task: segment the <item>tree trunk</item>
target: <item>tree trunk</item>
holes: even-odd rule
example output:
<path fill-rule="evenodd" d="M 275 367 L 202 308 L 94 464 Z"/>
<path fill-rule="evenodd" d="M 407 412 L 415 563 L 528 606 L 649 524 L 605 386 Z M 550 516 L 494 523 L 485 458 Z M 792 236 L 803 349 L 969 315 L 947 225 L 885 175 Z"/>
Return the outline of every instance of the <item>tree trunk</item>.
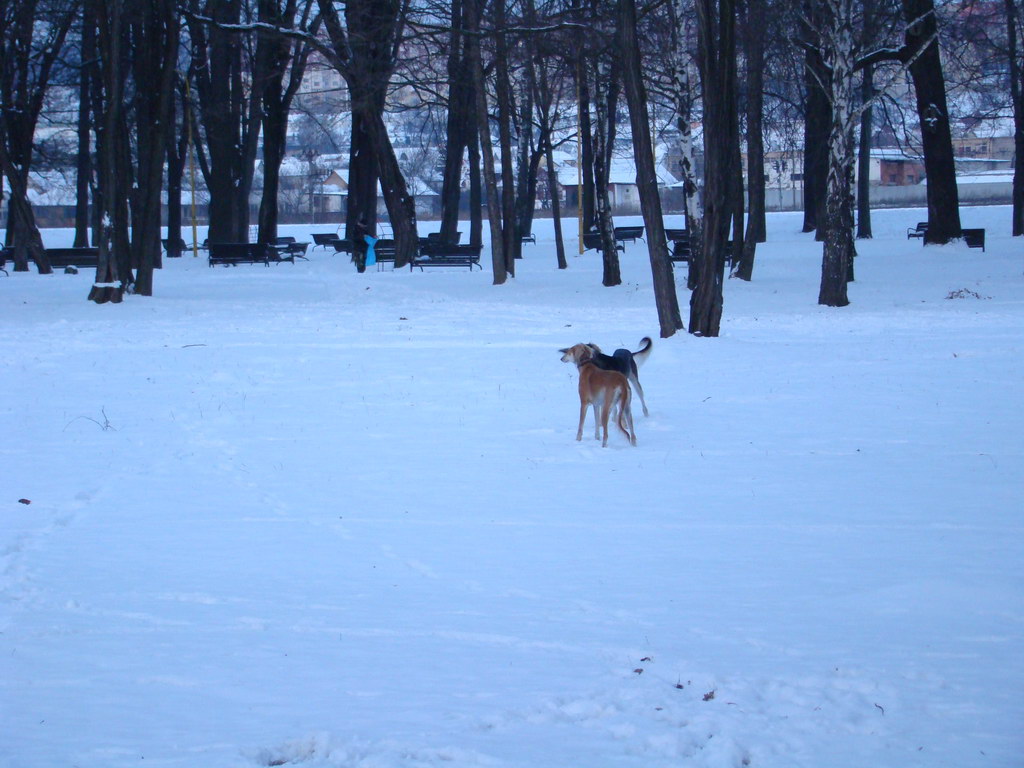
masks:
<path fill-rule="evenodd" d="M 148 83 L 153 87 L 137 87 L 135 98 L 135 126 L 137 146 L 137 166 L 136 205 L 133 209 L 132 248 L 136 276 L 135 280 L 136 292 L 145 296 L 152 296 L 154 268 L 161 266 L 161 232 L 164 153 L 173 125 L 173 95 L 178 59 L 179 25 L 177 8 L 173 0 L 152 0 L 131 7 L 130 13 L 133 48 L 131 52 L 136 84 Z"/>
<path fill-rule="evenodd" d="M 467 77 L 463 38 L 463 13 L 461 0 L 453 0 L 451 7 L 451 27 L 447 65 L 448 89 L 448 104 L 444 168 L 442 182 L 440 236 L 444 243 L 457 243 L 462 184 L 463 157 L 467 143 L 467 123 L 472 121 L 472 94 Z"/>
<path fill-rule="evenodd" d="M 353 91 L 350 140 L 348 186 L 347 191 L 345 237 L 353 242 L 352 258 L 359 272 L 365 271 L 366 244 L 363 236 L 377 234 L 377 207 L 379 172 L 374 156 L 367 124 L 367 110 L 360 107 Z"/>
<path fill-rule="evenodd" d="M 747 175 L 748 213 L 746 230 L 738 263 L 733 271 L 736 277 L 748 281 L 752 278 L 757 243 L 766 241 L 765 167 L 763 129 L 763 74 L 765 63 L 765 41 L 766 13 L 765 0 L 747 0 L 744 28 L 747 58 L 747 88 L 746 111 L 747 141 Z"/>
<path fill-rule="evenodd" d="M 85 21 L 82 26 L 80 50 L 81 50 L 81 63 L 79 71 L 79 93 L 77 132 L 75 226 L 74 247 L 88 247 L 90 240 L 89 234 L 90 226 L 89 199 L 92 185 L 91 132 L 91 116 L 89 112 L 91 82 L 95 75 L 95 27 L 91 22 Z"/>
<path fill-rule="evenodd" d="M 608 112 L 607 90 L 611 79 L 610 67 L 606 56 L 599 54 L 595 60 L 594 83 L 594 103 L 596 114 L 591 126 L 592 130 L 594 165 L 596 220 L 597 230 L 600 234 L 603 269 L 602 285 L 609 287 L 621 285 L 621 274 L 614 232 L 614 226 L 609 195 L 609 173 L 608 162 L 610 155 L 607 145 L 609 140 L 610 121 L 614 118 Z"/>
<path fill-rule="evenodd" d="M 495 45 L 495 91 L 499 138 L 499 152 L 501 172 L 501 210 L 503 249 L 506 270 L 511 277 L 515 275 L 515 257 L 520 241 L 516 216 L 516 195 L 511 134 L 513 106 L 509 70 L 508 33 L 506 27 L 506 0 L 493 0 Z"/>
<path fill-rule="evenodd" d="M 739 138 L 738 97 L 734 104 L 735 113 L 730 121 L 736 134 L 730 140 L 733 148 L 732 171 L 731 170 L 732 188 L 730 193 L 733 209 L 731 213 L 732 223 L 732 234 L 731 243 L 727 245 L 727 258 L 730 270 L 736 265 L 743 250 L 744 236 L 745 194 L 742 167 L 742 155 Z M 736 89 L 738 95 L 738 85 Z"/>
<path fill-rule="evenodd" d="M 487 202 L 488 220 L 490 225 L 493 284 L 497 285 L 506 283 L 507 272 L 501 216 L 502 211 L 494 165 L 494 160 L 489 123 L 485 76 L 479 41 L 479 10 L 475 0 L 470 0 L 465 4 L 466 12 L 467 30 L 469 37 L 467 45 L 473 78 L 477 129 Z"/>
<path fill-rule="evenodd" d="M 559 269 L 567 269 L 568 265 L 566 255 L 561 222 L 560 195 L 560 190 L 557 179 L 557 172 L 555 168 L 553 150 L 550 139 L 550 134 L 544 140 L 546 169 L 555 239 L 557 264 Z"/>
<path fill-rule="evenodd" d="M 1021 65 L 1021 53 L 1018 47 L 1017 25 L 1019 21 L 1017 15 L 1019 11 L 1014 0 L 1005 0 L 1010 83 L 1014 120 L 1014 135 L 1015 155 L 1012 195 L 1012 236 L 1024 236 L 1024 69 Z"/>
<path fill-rule="evenodd" d="M 533 95 L 536 90 L 536 75 L 532 56 L 528 56 L 526 68 L 527 76 L 520 93 L 519 108 L 518 159 L 515 206 L 515 214 L 517 235 L 513 244 L 516 260 L 522 257 L 522 236 L 532 231 L 537 195 L 539 165 L 543 153 L 534 136 L 534 104 Z"/>
<path fill-rule="evenodd" d="M 260 103 L 263 138 L 263 171 L 264 181 L 258 216 L 258 243 L 272 244 L 278 235 L 280 168 L 287 151 L 287 126 L 293 98 L 300 86 L 310 49 L 304 42 L 294 41 L 286 36 L 259 32 L 256 43 L 256 69 L 264 74 L 263 79 L 253 85 Z M 294 0 L 287 0 L 282 7 L 282 0 L 258 0 L 258 19 L 260 23 L 280 28 L 295 28 L 306 29 L 310 6 L 306 5 L 307 13 L 297 20 L 298 10 Z"/>
<path fill-rule="evenodd" d="M 870 102 L 874 94 L 873 75 L 873 67 L 870 63 L 863 68 L 861 94 L 863 103 L 867 105 L 862 112 L 860 122 L 860 133 L 858 153 L 857 208 L 857 239 L 872 239 L 870 196 L 870 160 L 873 114 Z"/>
<path fill-rule="evenodd" d="M 643 69 L 637 32 L 635 0 L 619 0 L 619 44 L 623 73 L 624 88 L 629 109 L 637 174 L 636 178 L 646 232 L 661 338 L 667 338 L 683 327 L 678 302 L 672 264 L 669 259 L 657 179 L 645 88 L 643 82 Z"/>
<path fill-rule="evenodd" d="M 37 23 L 38 4 L 36 0 L 23 0 L 2 10 L 4 27 L 0 40 L 0 91 L 3 101 L 0 116 L 0 174 L 7 177 L 11 190 L 8 208 L 8 229 L 5 236 L 13 245 L 14 271 L 28 271 L 28 260 L 35 260 L 40 273 L 50 273 L 50 269 L 27 194 L 35 131 L 49 85 L 51 71 L 60 53 L 70 25 L 77 15 L 78 8 L 74 5 L 52 10 L 47 24 Z"/>
<path fill-rule="evenodd" d="M 475 246 L 482 245 L 483 220 L 483 195 L 482 164 L 478 131 L 475 120 L 467 128 L 467 159 L 469 167 L 469 182 L 470 244 Z"/>
<path fill-rule="evenodd" d="M 591 231 L 596 223 L 596 213 L 594 165 L 593 131 L 590 114 L 590 95 L 588 79 L 585 74 L 586 69 L 582 56 L 583 47 L 581 43 L 580 50 L 580 59 L 577 70 L 578 89 L 579 139 L 582 143 L 581 151 L 582 159 L 582 199 L 577 201 L 577 205 L 582 205 L 582 220 L 584 232 Z"/>
<path fill-rule="evenodd" d="M 812 56 L 809 52 L 805 62 L 806 108 L 804 142 L 803 195 L 804 217 L 803 232 L 817 231 L 824 218 L 824 203 L 826 194 L 828 159 L 828 141 L 830 121 L 830 108 L 827 95 L 813 72 Z"/>
<path fill-rule="evenodd" d="M 283 116 L 277 107 L 267 104 L 264 109 L 262 124 L 263 136 L 263 188 L 258 215 L 258 230 L 257 243 L 270 244 L 276 240 L 278 233 L 280 182 L 280 168 L 286 153 L 287 143 L 287 111 Z M 274 97 L 267 97 L 265 101 L 274 102 Z"/>
<path fill-rule="evenodd" d="M 723 292 L 726 245 L 733 210 L 730 191 L 734 153 L 730 143 L 735 133 L 731 123 L 735 110 L 735 31 L 734 6 L 732 0 L 697 0 L 699 63 L 703 85 L 705 153 L 704 187 L 705 191 L 703 250 L 693 255 L 696 269 L 696 285 L 691 296 L 689 332 L 695 335 L 714 337 L 719 335 L 723 304 Z"/>
<path fill-rule="evenodd" d="M 672 20 L 673 72 L 673 88 L 675 92 L 676 120 L 679 137 L 681 162 L 679 171 L 684 185 L 684 208 L 691 252 L 687 283 L 690 290 L 695 287 L 697 270 L 693 268 L 697 255 L 703 251 L 703 208 L 695 168 L 691 125 L 692 101 L 684 42 L 689 36 L 685 26 L 689 18 L 681 0 L 673 0 L 670 9 Z"/>
<path fill-rule="evenodd" d="M 241 36 L 230 28 L 241 21 L 241 0 L 217 0 L 211 4 L 209 13 L 217 24 L 209 25 L 198 19 L 190 19 L 189 25 L 194 65 L 192 71 L 200 106 L 199 112 L 207 158 L 201 165 L 209 194 L 209 242 L 244 242 L 248 241 L 249 200 L 260 128 L 260 108 L 259 89 L 250 88 L 249 83 L 262 83 L 267 74 L 255 66 L 250 73 L 243 64 Z M 191 0 L 193 12 L 202 15 L 196 0 Z"/>
<path fill-rule="evenodd" d="M 851 187 L 854 158 L 852 138 L 856 117 L 854 111 L 854 36 L 851 0 L 827 0 L 826 26 L 823 35 L 825 42 L 825 62 L 830 72 L 830 100 L 832 107 L 832 122 L 829 137 L 829 162 L 827 182 L 827 218 L 824 235 L 822 272 L 818 303 L 825 306 L 840 307 L 848 305 L 847 284 L 855 252 L 854 248 Z"/>
<path fill-rule="evenodd" d="M 187 106 L 182 102 L 182 121 L 179 125 L 175 116 L 176 108 L 172 107 L 172 121 L 173 129 L 168 132 L 166 145 L 167 163 L 167 255 L 173 259 L 183 255 L 180 245 L 182 241 L 182 191 L 185 165 L 189 148 L 188 140 L 187 115 Z"/>
<path fill-rule="evenodd" d="M 547 69 L 542 61 L 536 80 L 538 109 L 541 123 L 539 144 L 544 153 L 548 192 L 554 229 L 557 265 L 560 270 L 568 268 L 561 223 L 561 209 L 560 192 L 554 158 L 554 150 L 551 139 L 554 128 L 552 124 L 551 113 L 554 100 Z"/>
<path fill-rule="evenodd" d="M 52 270 L 49 264 L 39 230 L 35 223 L 33 211 L 27 197 L 27 187 L 18 173 L 7 173 L 10 192 L 8 199 L 8 226 L 15 231 L 13 257 L 14 271 L 21 272 L 29 271 L 28 260 L 35 261 L 39 274 L 51 274 Z M 6 149 L 0 140 L 0 165 L 5 167 L 9 164 L 6 158 Z"/>
<path fill-rule="evenodd" d="M 414 197 L 409 192 L 395 152 L 387 132 L 382 111 L 370 116 L 370 137 L 373 154 L 378 160 L 379 171 L 384 200 L 393 230 L 396 252 L 394 268 L 406 266 L 413 261 L 418 251 L 418 237 Z"/>
<path fill-rule="evenodd" d="M 98 184 L 95 204 L 100 221 L 96 277 L 88 298 L 96 303 L 120 303 L 131 280 L 130 270 L 125 269 L 122 238 L 118 233 L 124 217 L 120 196 L 124 190 L 117 182 L 123 166 L 118 158 L 121 148 L 123 77 L 122 60 L 122 20 L 124 16 L 124 0 L 95 0 L 95 15 L 98 31 L 98 49 L 100 68 L 97 91 L 94 97 L 94 114 L 102 116 L 97 125 L 97 166 Z"/>
<path fill-rule="evenodd" d="M 910 69 L 915 88 L 916 101 L 922 139 L 926 178 L 928 213 L 928 227 L 924 239 L 925 243 L 946 243 L 961 236 L 961 228 L 954 156 L 951 138 L 945 83 L 937 37 L 938 29 L 932 0 L 901 0 L 904 16 L 907 23 L 906 47 L 915 52 L 930 40 L 923 52 L 912 61 Z"/>

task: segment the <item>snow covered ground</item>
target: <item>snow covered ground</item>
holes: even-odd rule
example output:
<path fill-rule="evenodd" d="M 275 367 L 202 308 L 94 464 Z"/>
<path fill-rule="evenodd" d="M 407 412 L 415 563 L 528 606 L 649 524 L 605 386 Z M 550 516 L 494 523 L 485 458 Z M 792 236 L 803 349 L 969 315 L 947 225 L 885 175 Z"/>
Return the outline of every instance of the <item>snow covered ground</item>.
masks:
<path fill-rule="evenodd" d="M 770 241 L 759 249 L 753 282 L 728 281 L 721 339 L 659 338 L 644 243 L 627 245 L 620 288 L 603 288 L 593 252 L 557 271 L 549 222 L 539 222 L 514 281 L 495 288 L 487 271 L 356 272 L 346 259 L 317 250 L 302 264 L 211 269 L 187 256 L 156 273 L 155 297 L 99 307 L 85 300 L 93 275 L 0 274 L 0 463 L 0 766 L 7 768 L 235 767 L 470 768 L 849 767 L 1020 766 L 1024 760 L 1024 274 L 1024 240 L 1009 238 L 1009 210 L 964 208 L 964 225 L 988 228 L 988 252 L 905 240 L 904 229 L 927 217 L 922 210 L 875 211 L 875 240 L 862 243 L 847 309 L 816 306 L 821 252 L 793 213 L 769 216 Z M 602 450 L 589 429 L 576 444 L 576 373 L 556 351 L 580 340 L 635 349 L 644 334 L 656 339 L 642 377 L 651 416 L 635 411 L 638 448 L 616 434 Z M 46 231 L 48 245 L 68 244 L 70 232 Z"/>

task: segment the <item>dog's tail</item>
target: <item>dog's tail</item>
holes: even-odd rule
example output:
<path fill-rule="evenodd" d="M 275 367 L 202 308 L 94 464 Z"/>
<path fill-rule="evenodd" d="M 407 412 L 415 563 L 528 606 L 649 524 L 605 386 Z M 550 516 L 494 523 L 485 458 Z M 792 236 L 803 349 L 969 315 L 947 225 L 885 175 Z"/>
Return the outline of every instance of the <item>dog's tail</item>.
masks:
<path fill-rule="evenodd" d="M 632 354 L 638 368 L 643 365 L 650 353 L 653 347 L 653 343 L 650 337 L 645 336 L 641 340 L 641 349 L 640 349 Z"/>

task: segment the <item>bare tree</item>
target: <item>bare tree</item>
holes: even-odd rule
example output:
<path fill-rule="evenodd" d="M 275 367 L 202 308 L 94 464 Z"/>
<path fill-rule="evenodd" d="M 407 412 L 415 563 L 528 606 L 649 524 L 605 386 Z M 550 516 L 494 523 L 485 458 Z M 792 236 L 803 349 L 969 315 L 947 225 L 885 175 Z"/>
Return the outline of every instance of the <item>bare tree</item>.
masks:
<path fill-rule="evenodd" d="M 494 157 L 491 136 L 487 98 L 486 78 L 480 43 L 481 34 L 480 11 L 483 0 L 478 5 L 477 0 L 466 0 L 465 9 L 468 57 L 473 83 L 476 122 L 487 202 L 488 220 L 491 238 L 491 248 L 493 279 L 495 285 L 504 284 L 507 278 L 506 257 L 503 232 L 502 211 L 499 202 L 498 183 L 494 168 Z"/>
<path fill-rule="evenodd" d="M 96 213 L 100 222 L 98 229 L 98 263 L 95 281 L 89 292 L 89 300 L 99 303 L 120 303 L 132 282 L 130 255 L 128 195 L 131 184 L 131 168 L 128 156 L 127 129 L 124 112 L 124 97 L 127 68 L 124 63 L 126 35 L 125 0 L 87 0 L 85 23 L 96 24 L 100 72 L 95 84 L 92 107 L 97 137 L 97 178 Z"/>
<path fill-rule="evenodd" d="M 562 99 L 562 89 L 571 83 L 570 73 L 573 64 L 564 54 L 564 33 L 545 37 L 533 36 L 531 42 L 534 57 L 530 68 L 539 134 L 538 139 L 539 150 L 543 152 L 546 169 L 547 183 L 555 237 L 557 265 L 560 270 L 568 267 L 562 230 L 560 193 L 554 155 L 556 129 L 561 117 L 559 104 Z M 534 0 L 528 0 L 532 11 Z"/>
<path fill-rule="evenodd" d="M 250 82 L 262 80 L 264 73 L 257 71 L 247 59 L 247 37 L 238 33 L 243 20 L 243 0 L 188 0 L 188 23 L 192 60 L 193 96 L 196 100 L 196 142 L 197 158 L 210 196 L 208 237 L 210 242 L 244 242 L 248 240 L 249 205 L 260 127 L 260 101 Z"/>
<path fill-rule="evenodd" d="M 1024 60 L 1024 50 L 1020 47 L 1019 32 L 1024 19 L 1022 19 L 1020 5 L 1012 0 L 1004 0 L 1007 30 L 1007 54 L 1014 123 L 1014 137 L 1015 157 L 1013 182 L 1012 233 L 1015 237 L 1024 235 Z"/>
<path fill-rule="evenodd" d="M 934 36 L 920 38 L 907 32 L 907 39 L 914 37 L 914 42 L 897 49 L 885 46 L 862 53 L 868 42 L 874 45 L 877 41 L 864 41 L 858 36 L 856 18 L 861 6 L 854 0 L 824 0 L 821 7 L 821 23 L 815 32 L 806 36 L 810 60 L 816 77 L 828 94 L 831 107 L 831 115 L 822 272 L 818 302 L 823 305 L 839 307 L 848 305 L 847 283 L 852 279 L 855 252 L 852 189 L 854 155 L 852 136 L 862 114 L 891 87 L 894 77 L 867 99 L 858 102 L 855 74 L 866 66 L 882 62 L 896 62 L 913 70 L 922 57 L 928 56 L 936 41 Z M 936 184 L 936 200 L 948 200 L 937 191 L 945 188 L 941 179 Z M 936 110 L 945 112 L 945 98 Z M 955 225 L 959 234 L 959 216 L 956 212 Z M 816 41 L 822 47 L 815 49 L 811 41 Z M 805 16 L 805 27 L 811 26 Z M 953 185 L 955 202 L 955 177 Z"/>
<path fill-rule="evenodd" d="M 92 132 L 92 118 L 89 107 L 91 99 L 90 95 L 96 79 L 96 32 L 94 23 L 83 23 L 80 34 L 78 84 L 76 179 L 75 236 L 73 243 L 74 247 L 87 247 L 90 242 L 89 232 L 91 220 L 89 202 L 93 185 L 93 169 L 91 140 Z"/>
<path fill-rule="evenodd" d="M 852 143 L 853 128 L 857 117 L 854 96 L 855 58 L 853 0 L 825 0 L 823 8 L 824 24 L 821 31 L 827 73 L 822 78 L 828 81 L 832 115 L 829 137 L 829 158 L 826 197 L 826 224 L 824 231 L 823 261 L 818 303 L 829 306 L 844 306 L 848 304 L 847 289 L 848 278 L 855 252 L 853 240 L 852 193 L 851 189 L 854 153 Z"/>
<path fill-rule="evenodd" d="M 280 189 L 280 169 L 287 150 L 287 133 L 290 109 L 305 75 L 307 61 L 312 48 L 308 41 L 296 36 L 287 36 L 269 31 L 265 27 L 296 29 L 306 31 L 315 36 L 320 24 L 320 15 L 310 18 L 315 4 L 312 0 L 258 0 L 258 21 L 261 26 L 256 45 L 256 70 L 263 78 L 254 85 L 261 103 L 260 111 L 263 137 L 263 190 L 258 217 L 258 243 L 271 244 L 277 236 L 278 216 L 278 197 Z"/>
<path fill-rule="evenodd" d="M 150 0 L 145 3 L 132 4 L 127 10 L 132 62 L 135 139 L 136 183 L 132 192 L 132 265 L 135 269 L 135 291 L 142 295 L 153 295 L 153 268 L 160 266 L 161 250 L 160 238 L 164 164 L 166 144 L 173 131 L 173 105 L 180 36 L 180 20 L 174 0 Z"/>
<path fill-rule="evenodd" d="M 740 5 L 745 59 L 745 99 L 747 154 L 747 191 L 749 206 L 746 229 L 741 246 L 734 238 L 733 257 L 739 259 L 732 276 L 749 281 L 752 277 L 757 244 L 766 240 L 765 162 L 763 133 L 764 77 L 766 39 L 765 32 L 767 21 L 767 0 L 742 0 Z M 735 216 L 736 224 L 742 224 L 742 216 Z"/>
<path fill-rule="evenodd" d="M 29 173 L 32 166 L 33 140 L 53 69 L 72 23 L 79 13 L 79 3 L 74 0 L 8 0 L 0 6 L 0 172 L 8 179 L 9 187 L 7 238 L 12 246 L 15 271 L 28 271 L 28 260 L 34 260 L 40 273 L 51 272 L 28 196 Z"/>
<path fill-rule="evenodd" d="M 614 119 L 614 114 L 609 114 L 608 98 L 612 79 L 610 53 L 606 50 L 595 53 L 593 60 L 593 88 L 595 115 L 591 122 L 593 146 L 595 190 L 595 209 L 597 230 L 600 234 L 603 268 L 602 285 L 609 287 L 621 284 L 621 275 L 617 247 L 614 235 L 614 225 L 609 194 L 611 147 L 611 131 L 610 124 Z"/>
<path fill-rule="evenodd" d="M 680 154 L 680 174 L 684 187 L 684 204 L 686 221 L 691 247 L 696 252 L 700 252 L 703 239 L 703 205 L 700 195 L 695 163 L 694 146 L 691 125 L 693 102 L 688 67 L 688 53 L 684 46 L 688 36 L 689 15 L 681 0 L 675 0 L 669 5 L 671 28 L 672 62 L 672 85 Z M 695 285 L 696 270 L 690 269 L 688 275 L 688 288 L 693 289 Z"/>
<path fill-rule="evenodd" d="M 624 88 L 629 108 L 636 173 L 636 179 L 647 236 L 647 242 L 654 286 L 656 308 L 658 312 L 661 337 L 667 338 L 683 327 L 678 302 L 672 265 L 669 261 L 651 135 L 646 92 L 642 75 L 643 70 L 637 33 L 637 22 L 635 0 L 619 0 L 619 47 L 622 58 Z"/>
<path fill-rule="evenodd" d="M 927 186 L 928 228 L 925 234 L 925 243 L 945 243 L 961 236 L 958 193 L 945 84 L 938 40 L 938 27 L 933 0 L 901 0 L 906 25 L 905 44 L 902 54 L 909 67 L 913 80 L 923 148 Z"/>
<path fill-rule="evenodd" d="M 820 49 L 821 12 L 818 0 L 807 0 L 804 4 L 804 30 L 810 42 L 808 48 L 804 53 L 804 74 L 805 88 L 803 162 L 804 197 L 803 201 L 804 213 L 803 232 L 816 231 L 818 240 L 823 238 L 824 207 L 826 196 L 828 157 L 828 140 L 830 121 L 829 101 L 826 87 L 821 81 L 820 72 L 814 72 L 821 55 L 814 49 Z"/>
<path fill-rule="evenodd" d="M 442 241 L 449 243 L 456 242 L 462 186 L 463 159 L 472 133 L 475 129 L 473 122 L 473 93 L 466 51 L 463 5 L 463 0 L 453 0 L 450 5 L 450 28 L 447 58 L 447 73 L 448 89 L 445 152 L 442 182 L 441 201 L 442 207 L 440 233 Z"/>
<path fill-rule="evenodd" d="M 736 96 L 735 9 L 733 0 L 696 0 L 699 47 L 698 62 L 702 80 L 703 99 L 705 163 L 704 182 L 705 195 L 702 248 L 692 255 L 697 272 L 695 289 L 691 295 L 689 332 L 695 335 L 714 337 L 719 335 L 723 304 L 723 287 L 728 235 L 733 213 L 730 190 L 735 154 L 733 146 L 737 135 L 735 100 Z"/>
<path fill-rule="evenodd" d="M 379 179 L 395 238 L 397 268 L 410 263 L 417 253 L 418 241 L 414 200 L 408 189 L 384 121 L 384 111 L 387 88 L 399 54 L 407 0 L 349 0 L 344 6 L 344 25 L 334 0 L 317 0 L 331 44 L 327 52 L 330 62 L 345 79 L 352 99 L 352 135 L 350 151 L 349 188 L 346 234 L 354 239 L 371 230 L 376 220 L 377 183 Z"/>

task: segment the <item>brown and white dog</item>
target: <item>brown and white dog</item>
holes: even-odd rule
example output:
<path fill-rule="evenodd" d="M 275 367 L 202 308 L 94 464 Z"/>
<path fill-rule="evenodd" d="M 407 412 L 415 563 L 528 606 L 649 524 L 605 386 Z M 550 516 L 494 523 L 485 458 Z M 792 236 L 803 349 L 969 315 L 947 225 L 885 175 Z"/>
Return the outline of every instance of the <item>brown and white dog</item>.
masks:
<path fill-rule="evenodd" d="M 591 343 L 587 344 L 594 353 L 592 360 L 600 369 L 618 371 L 627 377 L 633 389 L 639 397 L 645 417 L 649 415 L 642 388 L 639 381 L 638 368 L 645 362 L 651 351 L 653 343 L 650 337 L 644 337 L 640 343 L 641 347 L 638 351 L 634 352 L 624 348 L 616 349 L 612 355 L 603 354 L 601 349 L 595 344 Z"/>
<path fill-rule="evenodd" d="M 617 371 L 600 369 L 593 361 L 594 353 L 588 344 L 577 344 L 566 349 L 561 349 L 563 362 L 575 362 L 579 375 L 580 414 L 576 440 L 581 441 L 587 409 L 593 407 L 595 426 L 595 439 L 602 439 L 602 447 L 606 447 L 608 439 L 608 420 L 613 408 L 617 408 L 616 422 L 625 434 L 631 445 L 636 445 L 631 408 L 631 391 L 627 378 Z M 603 427 L 603 440 L 600 434 Z"/>

